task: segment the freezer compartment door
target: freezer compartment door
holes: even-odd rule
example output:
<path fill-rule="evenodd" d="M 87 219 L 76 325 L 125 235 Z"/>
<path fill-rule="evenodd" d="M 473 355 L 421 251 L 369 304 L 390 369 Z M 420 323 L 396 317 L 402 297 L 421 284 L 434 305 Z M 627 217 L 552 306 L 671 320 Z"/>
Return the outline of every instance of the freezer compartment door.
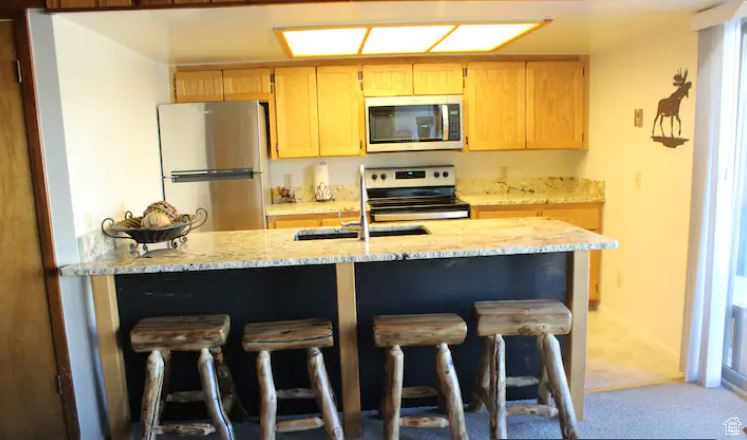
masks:
<path fill-rule="evenodd" d="M 267 147 L 266 142 L 261 133 L 264 111 L 256 101 L 236 101 L 234 102 L 166 104 L 158 106 L 159 125 L 163 175 L 167 176 L 178 170 L 234 169 L 250 168 L 257 172 L 265 172 L 263 161 Z"/>
<path fill-rule="evenodd" d="M 188 178 L 184 180 L 176 180 L 164 179 L 164 185 L 165 199 L 183 212 L 193 212 L 198 208 L 205 208 L 208 212 L 208 221 L 199 232 L 256 229 L 265 229 L 265 218 L 263 210 L 264 202 L 260 179 L 232 179 L 192 180 Z"/>

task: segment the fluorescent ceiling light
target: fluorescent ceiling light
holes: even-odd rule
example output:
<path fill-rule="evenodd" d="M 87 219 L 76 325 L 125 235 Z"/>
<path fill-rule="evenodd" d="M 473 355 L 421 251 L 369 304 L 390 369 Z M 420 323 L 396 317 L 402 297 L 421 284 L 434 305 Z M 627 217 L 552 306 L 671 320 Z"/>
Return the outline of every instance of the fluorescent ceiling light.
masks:
<path fill-rule="evenodd" d="M 454 28 L 454 25 L 412 25 L 408 26 L 388 26 L 372 27 L 361 52 L 363 54 L 386 54 L 409 53 L 421 53 L 426 52 L 450 31 Z"/>
<path fill-rule="evenodd" d="M 295 30 L 280 30 L 292 58 L 293 57 L 328 56 L 349 55 L 357 55 L 367 31 L 367 27 L 347 27 L 345 28 L 338 28 Z"/>
<path fill-rule="evenodd" d="M 438 53 L 449 52 L 487 52 L 495 50 L 526 33 L 540 26 L 542 23 L 534 22 L 532 23 L 505 23 L 483 24 L 464 24 L 460 25 L 452 32 L 436 45 L 429 51 Z"/>
<path fill-rule="evenodd" d="M 324 27 L 275 28 L 275 32 L 288 56 L 292 58 L 311 57 L 370 55 L 481 52 L 491 52 L 532 31 L 552 20 L 531 20 L 527 21 L 481 23 L 387 24 L 359 24 Z"/>

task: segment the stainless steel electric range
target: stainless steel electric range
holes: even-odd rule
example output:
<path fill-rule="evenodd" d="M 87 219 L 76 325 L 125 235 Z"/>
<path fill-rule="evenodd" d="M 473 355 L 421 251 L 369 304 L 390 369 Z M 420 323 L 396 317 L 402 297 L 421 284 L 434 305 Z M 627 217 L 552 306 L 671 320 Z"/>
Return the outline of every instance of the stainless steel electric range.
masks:
<path fill-rule="evenodd" d="M 370 207 L 371 221 L 376 222 L 469 218 L 469 205 L 456 197 L 455 186 L 455 168 L 450 165 L 440 166 L 376 168 L 365 169 L 365 180 Z"/>

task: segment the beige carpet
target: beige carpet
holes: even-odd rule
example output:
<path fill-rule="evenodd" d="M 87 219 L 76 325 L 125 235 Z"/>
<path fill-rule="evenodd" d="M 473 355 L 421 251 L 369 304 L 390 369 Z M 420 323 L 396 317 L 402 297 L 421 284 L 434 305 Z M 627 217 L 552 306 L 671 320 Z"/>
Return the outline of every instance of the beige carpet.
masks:
<path fill-rule="evenodd" d="M 731 392 L 724 389 L 709 390 L 692 384 L 677 383 L 589 394 L 586 401 L 586 419 L 578 424 L 581 438 L 594 439 L 642 439 L 647 438 L 670 439 L 690 439 L 703 438 L 731 440 L 747 439 L 747 435 L 741 433 L 737 436 L 726 436 L 723 423 L 732 417 L 738 417 L 742 423 L 747 423 L 747 402 Z M 561 438 L 557 420 L 525 416 L 509 417 L 508 438 Z M 467 425 L 470 440 L 485 440 L 489 439 L 487 412 L 467 413 Z M 448 431 L 443 429 L 422 429 L 402 428 L 400 440 L 449 440 Z M 365 413 L 363 423 L 363 434 L 360 440 L 374 440 L 382 438 L 382 422 L 371 413 Z M 278 434 L 277 440 L 325 440 L 323 429 L 298 433 Z M 258 425 L 254 422 L 236 425 L 237 439 L 258 439 Z M 158 440 L 175 440 L 180 437 L 159 436 Z M 216 439 L 215 435 L 201 438 Z"/>

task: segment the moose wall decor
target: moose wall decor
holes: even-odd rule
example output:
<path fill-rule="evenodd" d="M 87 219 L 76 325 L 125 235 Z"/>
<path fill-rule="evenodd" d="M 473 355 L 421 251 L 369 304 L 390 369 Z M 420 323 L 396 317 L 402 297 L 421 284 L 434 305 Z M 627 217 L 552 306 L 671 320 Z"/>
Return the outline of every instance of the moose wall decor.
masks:
<path fill-rule="evenodd" d="M 680 103 L 682 99 L 689 96 L 689 91 L 692 86 L 691 82 L 687 81 L 688 71 L 679 69 L 673 77 L 673 86 L 677 88 L 669 97 L 659 100 L 656 115 L 653 124 L 651 137 L 656 142 L 658 142 L 669 148 L 675 148 L 689 139 L 681 138 L 681 120 L 679 116 Z M 664 131 L 664 117 L 670 117 L 670 134 L 668 137 Z M 657 119 L 662 136 L 655 136 Z M 676 118 L 678 125 L 677 137 L 675 136 L 674 129 L 674 121 Z"/>

